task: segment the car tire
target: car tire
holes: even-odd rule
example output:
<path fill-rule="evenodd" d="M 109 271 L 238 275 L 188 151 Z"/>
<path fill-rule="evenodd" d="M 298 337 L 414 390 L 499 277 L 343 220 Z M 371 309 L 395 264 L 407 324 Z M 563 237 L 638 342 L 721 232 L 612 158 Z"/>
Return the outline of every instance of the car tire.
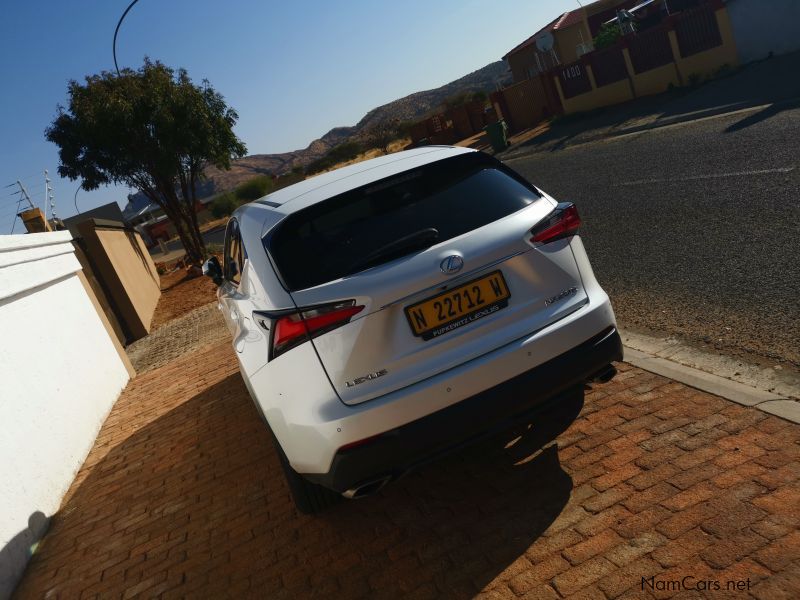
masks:
<path fill-rule="evenodd" d="M 291 466 L 281 447 L 276 441 L 275 445 L 279 456 L 281 465 L 293 499 L 297 509 L 304 514 L 314 514 L 324 510 L 336 504 L 342 500 L 342 496 L 327 488 L 309 481 L 296 472 Z"/>

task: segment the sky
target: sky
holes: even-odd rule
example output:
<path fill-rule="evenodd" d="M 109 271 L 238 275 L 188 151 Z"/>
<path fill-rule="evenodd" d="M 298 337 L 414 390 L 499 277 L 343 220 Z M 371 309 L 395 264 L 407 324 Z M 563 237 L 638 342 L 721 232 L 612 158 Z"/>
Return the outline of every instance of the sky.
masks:
<path fill-rule="evenodd" d="M 370 109 L 417 91 L 438 87 L 493 62 L 563 12 L 578 7 L 577 0 L 350 0 L 139 0 L 124 19 L 117 40 L 118 67 L 141 67 L 145 55 L 174 67 L 185 67 L 195 82 L 208 79 L 240 116 L 234 132 L 245 142 L 249 154 L 276 153 L 303 148 L 335 126 L 353 125 Z M 5 5 L 0 40 L 0 235 L 24 230 L 15 216 L 18 197 L 14 182 L 21 179 L 36 205 L 42 207 L 45 194 L 44 169 L 49 171 L 58 217 L 68 217 L 80 212 L 115 200 L 124 208 L 130 189 L 112 186 L 75 193 L 80 183 L 58 177 L 58 149 L 44 139 L 44 131 L 57 114 L 57 107 L 66 103 L 67 82 L 113 68 L 112 40 L 116 24 L 131 0 L 9 0 Z"/>

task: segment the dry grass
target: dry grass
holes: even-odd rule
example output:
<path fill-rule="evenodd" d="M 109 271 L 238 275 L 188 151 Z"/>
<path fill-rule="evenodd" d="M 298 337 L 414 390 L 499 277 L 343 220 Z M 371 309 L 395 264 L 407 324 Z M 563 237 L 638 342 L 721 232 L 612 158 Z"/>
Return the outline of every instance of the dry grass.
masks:
<path fill-rule="evenodd" d="M 340 168 L 385 155 L 381 149 L 374 148 L 362 153 L 350 160 L 338 163 L 329 169 L 319 172 L 318 174 L 329 172 Z M 389 146 L 389 154 L 404 150 L 411 142 L 411 138 L 403 138 L 392 142 Z"/>

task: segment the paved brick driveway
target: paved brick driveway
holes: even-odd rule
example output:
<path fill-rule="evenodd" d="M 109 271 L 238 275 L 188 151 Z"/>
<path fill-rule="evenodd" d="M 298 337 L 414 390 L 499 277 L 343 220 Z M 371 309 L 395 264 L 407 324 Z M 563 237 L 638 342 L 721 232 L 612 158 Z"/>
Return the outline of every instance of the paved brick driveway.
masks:
<path fill-rule="evenodd" d="M 271 444 L 250 403 L 228 344 L 217 342 L 139 376 L 129 386 L 113 410 L 18 589 L 17 597 L 258 597 L 262 598 L 335 597 L 473 597 L 585 598 L 650 597 L 641 582 L 652 575 L 656 596 L 704 596 L 696 591 L 676 591 L 674 581 L 739 581 L 750 590 L 707 593 L 712 598 L 800 598 L 800 427 L 624 365 L 616 380 L 587 392 L 580 417 L 550 445 L 548 427 L 535 426 L 520 436 L 511 433 L 439 462 L 386 488 L 375 497 L 343 504 L 318 517 L 299 516 L 293 509 Z"/>

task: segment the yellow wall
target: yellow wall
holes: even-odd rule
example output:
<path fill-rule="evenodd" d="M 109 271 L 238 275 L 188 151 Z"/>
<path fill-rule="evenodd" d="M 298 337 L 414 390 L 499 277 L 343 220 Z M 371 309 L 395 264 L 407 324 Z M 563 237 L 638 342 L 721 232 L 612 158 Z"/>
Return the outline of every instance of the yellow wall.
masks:
<path fill-rule="evenodd" d="M 75 254 L 82 267 L 84 277 L 91 288 L 94 296 L 94 302 L 101 307 L 102 311 L 105 315 L 110 329 L 109 333 L 123 346 L 126 342 L 126 337 L 123 329 L 102 287 L 95 274 L 91 264 L 82 246 L 77 240 L 73 240 L 73 245 L 75 249 Z"/>
<path fill-rule="evenodd" d="M 119 230 L 106 230 L 98 229 L 97 233 L 100 240 L 115 269 L 121 284 L 130 300 L 137 317 L 145 329 L 149 332 L 154 310 L 160 296 L 160 287 L 158 273 L 148 251 L 138 234 Z"/>
<path fill-rule="evenodd" d="M 738 65 L 738 55 L 727 9 L 718 9 L 715 14 L 722 41 L 722 45 L 693 55 L 685 58 L 681 58 L 677 42 L 677 38 L 674 31 L 670 31 L 670 39 L 673 49 L 673 54 L 677 59 L 677 68 L 685 86 L 690 80 L 691 76 L 696 75 L 703 79 L 710 76 L 722 66 L 727 64 L 732 67 Z"/>
<path fill-rule="evenodd" d="M 642 73 L 632 75 L 634 90 L 636 97 L 658 94 L 667 91 L 670 85 L 677 87 L 681 84 L 676 67 L 675 63 L 671 63 Z"/>
<path fill-rule="evenodd" d="M 80 281 L 92 303 L 118 354 L 130 377 L 136 377 L 136 372 L 123 346 L 124 340 L 120 340 L 111 319 L 116 320 L 113 314 L 109 316 L 102 305 L 93 287 L 84 272 L 80 271 L 77 274 Z"/>
<path fill-rule="evenodd" d="M 582 21 L 563 29 L 559 29 L 553 32 L 556 42 L 556 51 L 562 63 L 570 63 L 577 60 L 577 46 L 582 43 L 591 45 L 592 38 L 585 23 Z"/>
<path fill-rule="evenodd" d="M 599 107 L 621 103 L 636 97 L 658 94 L 666 91 L 670 85 L 677 87 L 688 84 L 693 73 L 706 78 L 724 65 L 734 66 L 738 64 L 737 51 L 727 9 L 722 8 L 715 11 L 723 45 L 681 59 L 675 31 L 668 31 L 674 62 L 639 74 L 634 72 L 628 49 L 622 49 L 628 73 L 627 79 L 598 88 L 590 66 L 586 65 L 592 90 L 569 99 L 564 98 L 559 76 L 554 77 L 565 114 L 588 111 Z M 576 58 L 567 55 L 567 49 L 571 45 L 574 54 L 575 47 L 580 41 L 577 32 L 585 24 L 581 23 L 563 30 L 556 31 L 556 39 L 563 63 L 573 62 Z M 608 5 L 614 3 L 609 0 Z"/>
<path fill-rule="evenodd" d="M 87 253 L 94 267 L 94 275 L 101 281 L 108 292 L 108 300 L 117 317 L 132 338 L 129 342 L 143 337 L 149 333 L 152 317 L 157 303 L 160 297 L 160 280 L 154 264 L 139 234 L 122 228 L 99 225 L 90 220 L 81 224 L 79 228 Z"/>
<path fill-rule="evenodd" d="M 565 114 L 589 111 L 600 107 L 617 104 L 628 101 L 634 98 L 631 88 L 630 81 L 626 79 L 598 88 L 597 89 L 591 67 L 587 65 L 586 67 L 592 86 L 592 91 L 572 97 L 568 99 L 564 97 L 559 78 L 554 77 Z"/>

